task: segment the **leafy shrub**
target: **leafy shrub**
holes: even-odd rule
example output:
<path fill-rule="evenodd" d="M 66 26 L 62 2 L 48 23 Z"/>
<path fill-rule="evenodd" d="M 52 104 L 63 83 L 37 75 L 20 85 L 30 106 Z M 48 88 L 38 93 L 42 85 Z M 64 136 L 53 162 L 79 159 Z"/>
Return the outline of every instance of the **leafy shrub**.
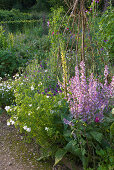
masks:
<path fill-rule="evenodd" d="M 71 115 L 66 118 L 63 119 L 64 123 L 66 127 L 65 132 L 63 133 L 65 138 L 68 143 L 67 144 L 61 151 L 63 154 L 61 157 L 62 160 L 63 155 L 69 152 L 73 155 L 75 155 L 74 159 L 78 157 L 81 161 L 83 165 L 83 169 L 84 168 L 90 167 L 95 168 L 103 162 L 102 166 L 109 167 L 109 164 L 112 169 L 113 161 L 109 160 L 112 159 L 112 152 L 110 152 L 110 148 L 112 147 L 111 137 L 110 132 L 112 135 L 112 125 L 113 119 L 110 113 L 110 111 L 108 107 L 109 101 L 110 98 L 113 97 L 113 82 L 114 84 L 113 76 L 111 84 L 109 85 L 107 80 L 108 72 L 108 68 L 109 67 L 105 66 L 104 75 L 104 85 L 99 82 L 93 78 L 93 74 L 91 74 L 90 78 L 87 82 L 85 72 L 85 66 L 83 60 L 80 64 L 81 71 L 80 72 L 81 74 L 79 75 L 79 71 L 77 66 L 76 65 L 75 72 L 75 77 L 71 78 L 70 83 L 70 84 L 67 88 L 68 92 L 67 97 L 69 102 L 69 106 Z M 64 89 L 65 87 L 59 83 L 60 86 Z M 106 157 L 104 161 L 104 158 L 107 154 L 108 153 L 107 159 Z M 57 151 L 57 155 L 59 155 L 59 151 Z M 99 151 L 101 148 L 101 154 Z M 99 164 L 99 160 L 101 161 Z"/>
<path fill-rule="evenodd" d="M 4 74 L 9 74 L 10 76 L 14 73 L 18 71 L 17 67 L 18 69 L 18 62 L 14 52 L 13 52 L 9 50 L 0 50 L 0 57 L 1 55 L 0 60 L 0 76 L 3 77 L 6 75 Z"/>
<path fill-rule="evenodd" d="M 31 19 L 31 15 L 27 13 L 23 13 L 18 10 L 20 9 L 15 10 L 17 9 L 13 9 L 9 11 L 7 10 L 0 10 L 0 21 L 7 21 L 22 20 Z"/>
<path fill-rule="evenodd" d="M 109 167 L 113 167 L 112 153 L 111 150 L 112 146 L 112 142 L 110 140 L 110 125 L 112 124 L 113 120 L 112 116 L 109 113 L 108 117 L 106 116 L 101 124 L 101 122 L 93 122 L 89 124 L 86 123 L 82 121 L 78 121 L 77 119 L 73 119 L 68 121 L 68 119 L 64 119 L 64 122 L 67 127 L 65 132 L 64 134 L 66 141 L 67 139 L 67 145 L 62 149 L 74 156 L 74 160 L 76 161 L 79 159 L 82 163 L 84 169 L 90 168 L 94 168 L 94 169 L 98 168 L 102 166 L 106 168 Z"/>
<path fill-rule="evenodd" d="M 113 29 L 114 25 L 113 21 L 114 15 L 114 8 L 112 7 L 108 7 L 107 9 L 103 14 L 100 19 L 99 24 L 99 36 L 102 37 L 102 46 L 107 49 L 108 52 L 110 57 L 110 61 L 113 65 L 113 58 L 114 48 L 113 50 L 114 42 L 113 40 L 114 36 L 114 31 Z"/>
<path fill-rule="evenodd" d="M 64 99 L 64 95 L 59 92 L 61 92 L 58 85 L 55 84 L 54 80 L 51 79 L 51 75 L 49 78 L 49 70 L 44 70 L 42 64 L 40 64 L 40 66 L 33 64 L 29 65 L 26 69 L 25 75 L 15 81 L 14 89 L 14 94 L 15 98 L 16 106 L 11 106 L 9 110 L 9 114 L 13 117 L 10 119 L 8 124 L 12 124 L 11 123 L 13 119 L 15 125 L 19 125 L 21 131 L 30 132 L 30 137 L 35 138 L 38 144 L 44 148 L 52 147 L 58 147 L 58 145 L 62 145 L 65 141 L 62 135 L 63 131 L 63 125 L 62 120 L 65 115 L 69 114 L 68 109 L 68 105 L 66 101 L 66 99 Z"/>

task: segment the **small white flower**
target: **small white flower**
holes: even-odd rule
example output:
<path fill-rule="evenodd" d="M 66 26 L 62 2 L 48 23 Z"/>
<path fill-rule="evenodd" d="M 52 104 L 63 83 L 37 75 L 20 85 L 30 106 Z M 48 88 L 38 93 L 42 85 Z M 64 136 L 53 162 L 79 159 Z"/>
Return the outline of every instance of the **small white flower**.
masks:
<path fill-rule="evenodd" d="M 38 86 L 42 85 L 41 81 L 39 85 L 38 83 Z"/>
<path fill-rule="evenodd" d="M 8 120 L 7 125 L 10 126 L 10 122 Z"/>
<path fill-rule="evenodd" d="M 11 87 L 11 86 L 7 86 L 7 87 L 10 91 Z"/>
<path fill-rule="evenodd" d="M 10 106 L 6 106 L 5 109 L 7 112 L 10 108 Z"/>
<path fill-rule="evenodd" d="M 28 113 L 28 115 L 29 117 L 32 113 L 30 110 Z"/>
<path fill-rule="evenodd" d="M 50 113 L 53 114 L 54 112 L 54 110 L 50 110 Z"/>
<path fill-rule="evenodd" d="M 28 105 L 31 107 L 32 105 L 33 104 Z"/>
<path fill-rule="evenodd" d="M 114 114 L 114 107 L 112 110 L 112 114 Z"/>
<path fill-rule="evenodd" d="M 61 101 L 58 101 L 58 105 L 61 105 Z"/>
<path fill-rule="evenodd" d="M 20 84 L 23 85 L 23 83 Z"/>
<path fill-rule="evenodd" d="M 18 120 L 18 117 L 16 116 L 12 117 L 16 120 Z"/>
<path fill-rule="evenodd" d="M 19 77 L 19 74 L 18 73 L 14 76 Z"/>
<path fill-rule="evenodd" d="M 37 109 L 35 110 L 37 110 L 41 107 L 37 107 Z"/>
<path fill-rule="evenodd" d="M 31 87 L 31 90 L 34 90 L 33 84 Z"/>
<path fill-rule="evenodd" d="M 45 127 L 45 130 L 48 131 L 50 129 L 47 127 Z"/>
<path fill-rule="evenodd" d="M 27 128 L 26 131 L 29 132 L 31 131 L 31 128 Z"/>
<path fill-rule="evenodd" d="M 49 96 L 45 96 L 48 98 L 49 98 Z"/>
<path fill-rule="evenodd" d="M 11 119 L 10 122 L 12 125 L 16 123 Z"/>
<path fill-rule="evenodd" d="M 24 126 L 23 129 L 26 130 L 27 130 L 27 126 Z"/>
<path fill-rule="evenodd" d="M 47 72 L 47 70 L 44 71 Z"/>

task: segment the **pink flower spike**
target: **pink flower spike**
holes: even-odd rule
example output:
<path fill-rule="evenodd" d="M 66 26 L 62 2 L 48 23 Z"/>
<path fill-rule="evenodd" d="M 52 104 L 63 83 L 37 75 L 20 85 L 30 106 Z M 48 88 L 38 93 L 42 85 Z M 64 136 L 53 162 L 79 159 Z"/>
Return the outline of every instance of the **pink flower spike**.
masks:
<path fill-rule="evenodd" d="M 99 122 L 100 118 L 99 120 L 99 117 L 96 117 L 95 120 L 96 123 Z"/>
<path fill-rule="evenodd" d="M 105 65 L 104 75 L 106 79 L 108 75 L 108 67 L 109 66 Z"/>
<path fill-rule="evenodd" d="M 52 36 L 54 33 L 53 31 Z"/>

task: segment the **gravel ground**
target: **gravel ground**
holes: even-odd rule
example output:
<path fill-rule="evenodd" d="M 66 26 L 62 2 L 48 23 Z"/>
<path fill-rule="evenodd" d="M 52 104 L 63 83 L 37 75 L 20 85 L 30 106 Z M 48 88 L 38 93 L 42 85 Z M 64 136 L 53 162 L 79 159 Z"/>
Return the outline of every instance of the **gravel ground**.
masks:
<path fill-rule="evenodd" d="M 14 126 L 7 126 L 7 119 L 10 117 L 5 113 L 4 113 L 0 115 L 0 170 L 68 170 L 68 168 L 66 168 L 63 166 L 58 165 L 56 168 L 53 168 L 51 160 L 50 162 L 39 162 L 36 160 L 39 156 L 38 155 L 38 147 L 36 144 L 32 143 L 25 143 L 23 140 L 23 136 L 19 132 Z"/>

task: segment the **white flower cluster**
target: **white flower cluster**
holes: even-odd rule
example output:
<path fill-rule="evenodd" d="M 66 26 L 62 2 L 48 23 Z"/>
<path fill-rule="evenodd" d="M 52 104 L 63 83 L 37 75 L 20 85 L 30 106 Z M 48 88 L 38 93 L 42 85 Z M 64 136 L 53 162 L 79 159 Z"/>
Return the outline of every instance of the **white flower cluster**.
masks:
<path fill-rule="evenodd" d="M 33 84 L 31 87 L 31 90 L 34 90 Z"/>
<path fill-rule="evenodd" d="M 18 73 L 14 75 L 13 78 L 17 79 L 21 79 L 20 78 Z M 22 74 L 21 73 L 21 75 L 22 75 Z"/>
<path fill-rule="evenodd" d="M 50 129 L 47 127 L 45 127 L 45 130 L 48 131 Z"/>
<path fill-rule="evenodd" d="M 10 125 L 14 125 L 18 119 L 18 117 L 17 116 L 13 116 L 13 121 L 11 118 L 7 121 L 7 125 L 10 126 Z M 14 122 L 14 120 L 15 120 L 15 121 Z"/>
<path fill-rule="evenodd" d="M 58 101 L 58 105 L 61 105 L 61 101 Z"/>
<path fill-rule="evenodd" d="M 41 107 L 37 107 L 37 109 L 35 110 L 37 110 Z"/>
<path fill-rule="evenodd" d="M 7 120 L 7 124 L 8 126 L 16 124 L 15 123 L 15 121 L 11 119 L 8 121 Z"/>
<path fill-rule="evenodd" d="M 42 85 L 41 81 L 38 85 L 39 86 L 41 86 Z"/>
<path fill-rule="evenodd" d="M 46 98 L 49 98 L 49 96 L 46 96 Z"/>
<path fill-rule="evenodd" d="M 10 106 L 6 106 L 5 109 L 6 111 L 10 110 L 11 111 L 12 110 Z"/>
<path fill-rule="evenodd" d="M 31 130 L 31 128 L 29 128 L 26 126 L 25 126 L 22 128 L 28 132 L 32 131 Z"/>

